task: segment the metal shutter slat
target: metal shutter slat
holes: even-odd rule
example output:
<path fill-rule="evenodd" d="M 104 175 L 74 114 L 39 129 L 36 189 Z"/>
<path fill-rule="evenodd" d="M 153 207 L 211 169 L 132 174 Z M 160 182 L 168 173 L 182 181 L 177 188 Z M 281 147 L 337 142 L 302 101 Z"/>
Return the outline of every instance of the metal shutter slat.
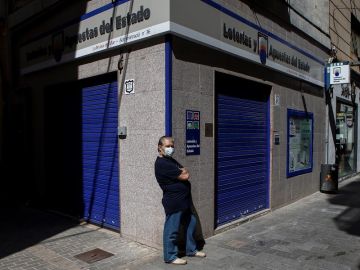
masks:
<path fill-rule="evenodd" d="M 219 95 L 217 97 L 217 124 L 216 128 L 217 144 L 217 196 L 216 200 L 217 208 L 217 226 L 250 214 L 265 208 L 267 204 L 268 185 L 267 172 L 268 159 L 267 152 L 267 102 L 262 99 L 256 100 L 256 98 L 248 99 L 235 96 Z"/>
<path fill-rule="evenodd" d="M 117 131 L 118 108 L 117 103 L 117 83 L 109 83 L 83 88 L 82 93 L 82 100 L 83 104 L 82 113 L 82 144 L 83 150 L 82 154 L 83 160 L 83 190 L 84 208 L 83 217 L 92 222 L 110 228 L 119 229 L 120 225 L 119 196 L 118 150 Z"/>

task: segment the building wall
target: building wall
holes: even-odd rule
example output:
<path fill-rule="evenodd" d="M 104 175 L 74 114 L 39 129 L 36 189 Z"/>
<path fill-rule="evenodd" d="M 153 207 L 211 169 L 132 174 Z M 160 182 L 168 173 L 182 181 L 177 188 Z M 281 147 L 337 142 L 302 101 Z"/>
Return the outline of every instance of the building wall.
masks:
<path fill-rule="evenodd" d="M 311 36 L 313 38 L 318 42 L 324 46 L 328 48 L 330 47 L 330 41 L 328 36 L 329 30 L 329 22 L 328 18 L 329 10 L 329 0 L 298 0 L 288 1 L 289 5 L 289 12 L 290 20 L 291 24 L 307 35 Z"/>
<path fill-rule="evenodd" d="M 360 29 L 358 29 L 357 27 L 357 31 L 353 31 L 356 29 L 353 29 L 351 34 L 352 36 L 351 57 L 354 61 L 357 61 L 360 57 Z M 360 71 L 360 67 L 353 67 L 353 69 L 359 72 Z M 359 26 L 360 24 L 360 20 L 357 25 L 360 28 Z"/>
<path fill-rule="evenodd" d="M 319 187 L 320 166 L 324 161 L 325 139 L 325 101 L 321 87 L 316 87 L 271 70 L 249 63 L 245 59 L 241 59 L 212 50 L 178 38 L 174 38 L 173 79 L 173 133 L 177 145 L 175 157 L 190 170 L 194 203 L 199 216 L 204 236 L 208 237 L 214 233 L 215 178 L 214 171 L 214 161 L 215 141 L 214 137 L 204 137 L 205 123 L 215 123 L 214 106 L 214 90 L 215 71 L 219 71 L 272 85 L 271 99 L 271 105 L 275 94 L 280 94 L 280 106 L 271 106 L 271 142 L 273 131 L 279 131 L 281 144 L 277 146 L 271 144 L 270 179 L 270 207 L 274 209 L 299 199 L 317 191 Z M 286 179 L 286 168 L 287 146 L 286 142 L 287 130 L 287 108 L 314 112 L 313 171 L 309 173 Z M 279 18 L 275 18 L 264 12 L 259 12 L 245 2 L 228 0 L 229 1 L 220 1 L 222 5 L 236 12 L 245 18 L 301 48 L 308 50 L 319 58 L 328 59 L 327 50 L 325 44 L 329 45 L 329 38 L 325 35 L 323 41 L 318 41 L 324 45 L 319 47 L 315 45 L 311 36 L 306 37 L 298 31 L 290 31 Z M 185 109 L 199 110 L 201 115 L 201 156 L 185 156 Z M 315 22 L 325 33 L 327 26 L 326 21 L 327 13 L 325 8 L 323 16 L 325 21 Z"/>
<path fill-rule="evenodd" d="M 214 169 L 214 137 L 205 137 L 205 123 L 214 123 L 214 68 L 203 62 L 209 55 L 198 56 L 202 54 L 195 44 L 189 44 L 175 37 L 173 45 L 174 50 L 173 65 L 173 133 L 176 148 L 175 157 L 184 166 L 189 169 L 190 175 L 190 181 L 192 185 L 192 193 L 194 205 L 199 215 L 200 220 L 203 233 L 205 237 L 212 236 L 214 228 Z M 201 155 L 186 156 L 185 139 L 185 110 L 200 110 L 200 129 Z"/>
<path fill-rule="evenodd" d="M 338 1 L 330 0 L 330 17 L 329 15 L 330 22 L 329 26 L 330 32 L 331 43 L 335 46 L 338 51 L 337 54 L 337 58 L 341 61 L 358 61 L 358 55 L 355 55 L 351 35 L 355 34 L 359 35 L 359 29 L 352 29 L 353 24 L 352 23 L 352 15 L 358 22 L 357 26 L 360 21 L 360 0 L 346 0 Z M 359 72 L 359 67 L 353 67 L 353 69 Z"/>
<path fill-rule="evenodd" d="M 149 41 L 144 41 L 126 48 L 116 49 L 83 58 L 64 64 L 59 65 L 21 76 L 17 83 L 17 87 L 27 88 L 31 92 L 32 114 L 31 124 L 32 140 L 31 146 L 32 180 L 36 189 L 36 196 L 43 196 L 46 192 L 46 181 L 52 181 L 46 177 L 45 161 L 46 161 L 44 141 L 44 90 L 51 91 L 51 86 L 69 82 L 73 82 L 102 75 L 112 72 L 118 73 L 119 91 L 119 126 L 127 126 L 128 136 L 124 140 L 119 140 L 120 204 L 121 234 L 137 241 L 155 246 L 161 243 L 162 231 L 164 216 L 161 201 L 162 193 L 155 179 L 153 166 L 157 153 L 157 144 L 159 137 L 165 134 L 164 98 L 165 94 L 165 47 L 163 38 L 156 38 Z M 22 28 L 17 29 L 14 48 L 18 49 L 29 40 L 36 38 L 39 34 L 48 32 L 72 19 L 112 2 L 108 0 L 94 0 L 92 1 L 81 1 L 71 4 L 61 3 L 67 7 L 53 10 L 48 9 L 53 15 L 46 14 Z M 23 15 L 39 13 L 49 6 L 53 7 L 58 1 L 50 1 L 46 5 L 40 1 L 33 1 L 17 11 L 10 17 L 10 24 L 14 26 L 21 23 L 30 16 Z M 122 95 L 122 83 L 127 79 L 135 79 L 135 95 Z M 118 63 L 121 53 L 124 57 L 124 68 L 122 72 L 118 72 Z M 17 66 L 19 59 L 13 59 Z"/>
<path fill-rule="evenodd" d="M 330 9 L 329 21 L 330 37 L 332 45 L 335 46 L 338 51 L 337 54 L 338 59 L 343 61 L 351 59 L 350 58 L 351 31 L 351 2 L 353 1 L 347 0 L 336 1 L 334 0 L 330 0 Z"/>
<path fill-rule="evenodd" d="M 276 106 L 272 105 L 272 130 L 279 131 L 280 137 L 280 145 L 272 145 L 272 168 L 271 191 L 271 204 L 272 208 L 276 208 L 297 200 L 308 195 L 318 191 L 319 187 L 320 167 L 324 160 L 323 154 L 325 149 L 325 141 L 326 137 L 325 130 L 325 102 L 322 93 L 322 89 L 312 89 L 302 92 L 301 88 L 306 90 L 306 86 L 302 86 L 300 82 L 293 82 L 293 85 L 274 85 L 272 95 L 272 101 L 275 94 L 280 95 L 280 106 Z M 313 146 L 313 167 L 312 172 L 289 178 L 286 177 L 287 155 L 287 109 L 293 109 L 312 112 L 314 117 Z"/>
<path fill-rule="evenodd" d="M 352 40 L 351 45 L 351 59 L 354 61 L 359 61 L 360 59 L 360 0 L 356 0 L 352 1 L 352 14 L 351 21 L 352 19 L 351 26 L 351 36 Z M 360 73 L 360 66 L 353 66 L 352 69 L 358 73 L 359 75 Z M 359 88 L 360 82 L 357 82 Z"/>
<path fill-rule="evenodd" d="M 34 0 L 16 1 L 17 0 L 10 1 L 12 0 L 8 1 L 10 2 L 11 16 L 9 16 L 9 27 L 13 27 L 25 21 L 26 20 L 31 18 L 42 12 L 48 8 L 60 1 L 58 0 Z"/>
<path fill-rule="evenodd" d="M 7 1 L 1 1 L 0 4 L 0 168 L 4 171 L 3 167 L 5 150 L 4 144 L 5 126 L 5 105 L 7 94 L 9 90 L 11 80 L 10 76 L 10 60 L 9 53 L 10 51 L 9 32 L 6 25 L 7 15 L 8 14 L 7 9 Z"/>
<path fill-rule="evenodd" d="M 326 37 L 315 28 L 309 24 L 306 25 L 307 29 L 305 35 L 304 34 L 303 25 L 298 25 L 295 23 L 296 19 L 292 13 L 287 8 L 285 13 L 281 14 L 275 14 L 271 13 L 271 7 L 278 4 L 272 2 L 279 2 L 275 0 L 265 4 L 265 1 L 256 1 L 261 3 L 260 8 L 255 7 L 245 1 L 229 0 L 220 0 L 221 4 L 230 9 L 238 13 L 243 17 L 248 20 L 275 34 L 281 38 L 297 46 L 297 47 L 306 49 L 319 58 L 323 58 L 324 62 L 328 57 L 328 47 L 330 42 L 329 37 Z M 304 8 L 310 9 L 314 4 L 311 0 L 306 2 L 308 3 L 303 5 Z M 326 23 L 323 24 L 322 21 L 315 23 L 325 31 L 326 27 Z M 326 9 L 323 11 L 319 11 L 318 15 L 328 18 L 328 13 L 324 12 Z M 262 5 L 268 6 L 270 10 L 262 9 Z M 323 46 L 318 46 L 313 42 L 316 41 Z M 293 1 L 291 1 L 291 5 L 293 5 Z"/>
<path fill-rule="evenodd" d="M 33 181 L 36 194 L 31 194 L 30 197 L 43 196 L 46 191 L 45 159 L 44 132 L 44 89 L 49 86 L 67 82 L 75 81 L 100 74 L 106 73 L 110 62 L 115 57 L 109 57 L 108 60 L 99 61 L 95 58 L 80 61 L 76 63 L 73 62 L 66 65 L 61 65 L 23 76 L 19 75 L 21 68 L 19 58 L 21 48 L 31 40 L 47 33 L 51 33 L 55 28 L 60 26 L 77 17 L 86 10 L 86 3 L 79 1 L 73 5 L 59 6 L 54 10 L 49 8 L 59 1 L 44 1 L 36 0 L 27 2 L 9 15 L 8 25 L 12 33 L 12 49 L 15 53 L 12 56 L 12 64 L 15 71 L 14 77 L 19 79 L 14 81 L 13 89 L 24 88 L 26 92 L 30 92 L 30 98 L 31 116 L 26 124 L 29 128 L 28 132 L 30 141 L 29 146 L 29 155 L 28 159 L 30 163 L 29 179 Z M 111 70 L 115 70 L 115 64 Z M 39 16 L 34 19 L 35 15 Z M 91 68 L 87 69 L 86 66 Z"/>
<path fill-rule="evenodd" d="M 221 4 L 230 9 L 239 12 L 245 18 L 256 23 L 265 29 L 271 31 L 286 40 L 295 42 L 300 47 L 306 47 L 311 46 L 315 41 L 324 47 L 321 49 L 330 47 L 330 39 L 328 35 L 329 31 L 329 4 L 328 0 L 304 1 L 299 0 L 293 1 L 279 1 L 275 0 L 265 1 L 258 0 L 254 1 L 220 0 Z"/>
<path fill-rule="evenodd" d="M 352 35 L 356 35 L 360 31 L 357 29 L 353 29 L 354 25 L 359 25 L 352 22 L 352 19 L 359 20 L 359 16 L 360 0 L 340 0 L 342 1 L 329 0 L 330 7 L 329 24 L 331 43 L 337 49 L 336 57 L 338 61 L 358 61 L 358 57 L 355 52 L 354 43 L 353 45 Z M 350 97 L 345 97 L 342 93 L 343 91 L 341 85 L 333 85 L 333 92 L 331 101 L 332 109 L 336 118 L 336 99 L 338 98 L 350 101 Z M 328 159 L 328 163 L 335 163 L 335 147 L 332 134 L 329 130 L 328 134 L 329 134 L 328 145 L 325 152 Z M 360 82 L 356 79 L 360 76 L 352 76 L 356 74 L 352 73 L 351 76 L 351 82 L 354 82 L 357 86 L 355 90 L 356 95 L 355 102 L 357 105 L 359 102 L 359 88 Z M 354 66 L 350 68 L 359 74 L 360 67 Z M 357 171 L 360 171 L 360 165 L 359 158 L 357 158 Z M 359 143 L 357 146 L 357 157 L 360 149 Z M 328 124 L 325 128 L 329 129 L 329 128 Z M 326 118 L 329 118 L 328 114 Z M 357 121 L 359 123 L 358 118 Z"/>
<path fill-rule="evenodd" d="M 135 95 L 121 95 L 119 118 L 119 126 L 126 126 L 128 130 L 127 138 L 120 141 L 120 190 L 121 234 L 142 243 L 154 246 L 160 246 L 162 242 L 162 233 L 165 214 L 161 202 L 162 192 L 156 181 L 154 174 L 154 162 L 158 154 L 157 149 L 158 139 L 165 134 L 165 44 L 162 43 L 142 49 L 130 52 L 129 61 L 126 73 L 126 79 L 135 79 Z"/>
<path fill-rule="evenodd" d="M 161 39 L 152 42 L 132 47 L 130 53 L 124 57 L 126 63 L 122 74 L 118 73 L 119 91 L 119 126 L 126 126 L 128 131 L 126 139 L 119 140 L 120 204 L 121 234 L 128 238 L 154 246 L 160 246 L 164 216 L 161 203 L 162 193 L 156 181 L 154 174 L 154 162 L 157 155 L 157 141 L 165 132 L 164 116 L 165 78 L 165 46 Z M 38 190 L 40 194 L 45 192 L 46 181 L 49 181 L 44 174 L 45 170 L 44 166 L 46 157 L 44 155 L 44 124 L 43 120 L 44 110 L 43 90 L 50 85 L 60 83 L 88 78 L 112 72 L 117 72 L 119 55 L 114 52 L 110 54 L 100 55 L 95 59 L 89 60 L 78 63 L 67 64 L 45 70 L 31 75 L 26 78 L 26 82 L 33 90 L 33 157 L 33 163 Z M 127 79 L 135 79 L 135 95 L 124 95 L 121 82 Z"/>
<path fill-rule="evenodd" d="M 3 79 L 0 73 L 0 110 L 1 114 L 0 121 L 0 131 L 1 129 L 0 136 L 0 167 L 2 167 L 3 163 L 3 150 L 3 123 L 4 107 L 4 103 L 2 95 L 3 95 Z"/>
<path fill-rule="evenodd" d="M 360 6 L 360 0 L 351 0 L 351 7 L 353 15 L 360 21 L 360 14 L 359 10 Z"/>
<path fill-rule="evenodd" d="M 320 164 L 323 163 L 325 114 L 324 99 L 319 88 L 304 83 L 280 73 L 232 56 L 174 37 L 173 42 L 173 116 L 172 123 L 176 146 L 175 158 L 190 170 L 194 203 L 200 218 L 203 236 L 207 237 L 214 234 L 215 177 L 214 172 L 214 137 L 204 137 L 205 123 L 214 123 L 214 89 L 215 71 L 223 72 L 272 85 L 271 103 L 275 93 L 280 95 L 281 103 L 278 107 L 271 106 L 271 131 L 278 131 L 280 135 L 281 145 L 271 147 L 271 195 L 271 208 L 276 208 L 301 198 L 318 190 Z M 44 109 L 43 90 L 49 86 L 65 82 L 75 81 L 113 72 L 118 72 L 120 108 L 119 109 L 119 126 L 127 126 L 128 133 L 126 138 L 119 141 L 120 195 L 121 235 L 152 246 L 161 246 L 164 215 L 161 203 L 161 191 L 155 179 L 153 166 L 157 153 L 157 140 L 165 133 L 165 45 L 162 37 L 123 49 L 99 54 L 30 74 L 21 78 L 18 84 L 32 91 L 33 157 L 31 161 L 36 185 L 40 194 L 45 192 L 45 165 L 44 144 Z M 313 112 L 315 125 L 314 137 L 313 172 L 288 179 L 286 177 L 286 108 L 305 110 L 305 104 L 308 111 Z M 314 45 L 312 39 L 303 38 L 300 34 L 290 31 L 279 22 L 259 13 L 256 19 L 263 27 L 299 47 L 304 48 L 321 59 L 326 57 L 324 50 Z M 201 156 L 185 156 L 185 109 L 201 110 Z M 61 16 L 71 16 L 78 13 L 75 8 L 64 11 L 49 19 L 49 24 L 36 24 L 34 32 L 45 32 L 57 24 Z M 235 9 L 247 19 L 254 21 L 254 14 L 249 6 L 240 1 L 230 0 L 222 3 Z M 122 88 L 124 79 L 135 79 L 135 95 L 123 95 Z M 88 6 L 82 6 L 83 10 L 90 11 L 111 1 L 91 1 Z M 123 51 L 127 64 L 121 74 L 118 70 L 118 60 Z M 33 37 L 33 32 L 19 37 L 19 44 Z"/>
<path fill-rule="evenodd" d="M 32 196 L 44 196 L 46 192 L 46 185 L 45 164 L 46 157 L 45 154 L 45 147 L 44 120 L 45 118 L 44 111 L 45 102 L 44 97 L 44 90 L 53 91 L 51 86 L 71 82 L 75 82 L 79 80 L 101 75 L 111 72 L 117 71 L 117 60 L 119 59 L 119 55 L 113 52 L 112 54 L 109 54 L 90 59 L 84 59 L 80 61 L 57 66 L 27 75 L 18 79 L 18 83 L 27 89 L 25 91 L 31 91 L 31 123 L 29 123 L 31 135 L 31 147 L 30 151 L 31 155 L 31 159 L 29 159 L 32 168 L 30 180 L 34 181 L 34 185 L 36 189 L 37 194 L 32 194 Z"/>
<path fill-rule="evenodd" d="M 276 130 L 280 135 L 280 145 L 271 144 L 270 179 L 270 207 L 274 209 L 299 199 L 315 192 L 319 189 L 320 164 L 324 163 L 323 155 L 325 143 L 325 103 L 321 88 L 311 86 L 281 74 L 250 63 L 245 60 L 235 58 L 189 42 L 175 37 L 174 43 L 173 90 L 173 132 L 176 142 L 176 158 L 190 170 L 194 204 L 199 215 L 203 233 L 206 238 L 214 233 L 214 201 L 215 188 L 214 162 L 215 138 L 204 137 L 205 123 L 214 123 L 215 119 L 214 110 L 214 90 L 215 70 L 270 85 L 272 89 L 270 99 L 272 104 L 275 93 L 280 95 L 281 106 L 271 106 L 271 134 Z M 287 147 L 286 139 L 287 133 L 287 108 L 305 111 L 305 106 L 308 111 L 314 113 L 313 172 L 290 178 L 286 178 L 286 169 Z M 201 154 L 197 156 L 185 156 L 185 109 L 199 110 L 201 115 Z"/>

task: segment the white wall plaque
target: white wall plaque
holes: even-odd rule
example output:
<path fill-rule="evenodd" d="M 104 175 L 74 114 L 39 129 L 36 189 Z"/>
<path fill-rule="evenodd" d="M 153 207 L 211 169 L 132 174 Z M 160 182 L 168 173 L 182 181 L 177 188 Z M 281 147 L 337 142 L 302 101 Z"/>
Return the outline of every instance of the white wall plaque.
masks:
<path fill-rule="evenodd" d="M 135 92 L 135 80 L 133 79 L 127 79 L 129 80 L 125 80 L 124 85 L 124 94 L 128 95 L 130 94 L 134 94 Z"/>
<path fill-rule="evenodd" d="M 349 64 L 345 64 L 340 62 L 341 63 L 332 63 L 330 66 L 330 84 L 345 84 L 350 83 L 350 66 Z"/>

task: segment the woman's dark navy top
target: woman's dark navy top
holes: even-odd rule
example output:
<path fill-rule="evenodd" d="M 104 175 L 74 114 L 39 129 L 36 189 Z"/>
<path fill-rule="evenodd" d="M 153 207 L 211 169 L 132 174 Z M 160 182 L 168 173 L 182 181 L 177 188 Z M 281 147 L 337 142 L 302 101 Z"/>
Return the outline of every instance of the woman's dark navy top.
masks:
<path fill-rule="evenodd" d="M 163 196 L 162 203 L 164 207 L 166 215 L 180 211 L 188 210 L 191 205 L 191 185 L 189 181 L 181 181 L 176 178 L 183 172 L 179 169 L 184 167 L 174 159 L 170 157 L 157 157 L 155 164 L 155 175 L 158 182 L 163 192 Z"/>

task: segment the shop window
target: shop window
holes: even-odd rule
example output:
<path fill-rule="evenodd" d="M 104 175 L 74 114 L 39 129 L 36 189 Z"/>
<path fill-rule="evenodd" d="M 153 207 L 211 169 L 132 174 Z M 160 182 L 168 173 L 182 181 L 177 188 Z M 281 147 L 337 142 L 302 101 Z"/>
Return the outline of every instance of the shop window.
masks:
<path fill-rule="evenodd" d="M 351 104 L 346 103 L 338 100 L 336 108 L 336 146 L 337 162 L 339 166 L 339 178 L 355 172 L 356 170 L 356 126 L 355 128 L 356 111 L 355 107 Z"/>
<path fill-rule="evenodd" d="M 288 135 L 287 136 L 287 177 L 291 177 L 302 174 L 312 172 L 313 162 L 313 115 L 312 113 L 288 109 L 287 116 Z"/>

